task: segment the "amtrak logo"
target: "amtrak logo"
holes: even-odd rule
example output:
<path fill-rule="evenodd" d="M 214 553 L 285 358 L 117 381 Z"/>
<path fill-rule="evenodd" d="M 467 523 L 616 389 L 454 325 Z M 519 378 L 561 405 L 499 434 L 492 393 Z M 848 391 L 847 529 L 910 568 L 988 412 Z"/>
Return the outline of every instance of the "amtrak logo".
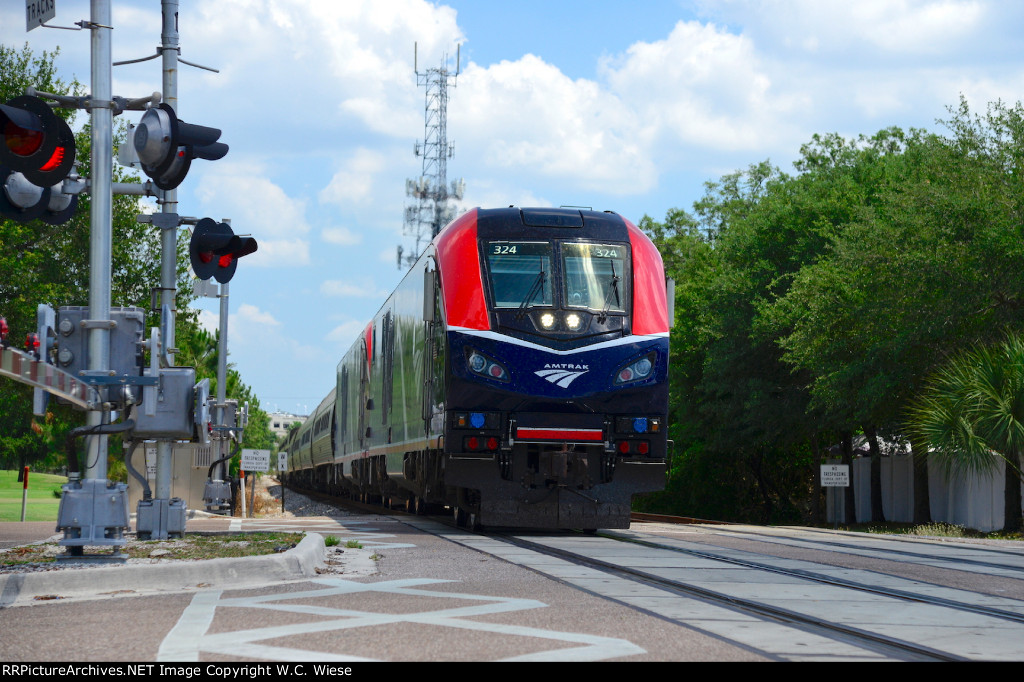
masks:
<path fill-rule="evenodd" d="M 564 388 L 566 388 L 576 379 L 589 371 L 589 366 L 569 363 L 551 363 L 545 364 L 544 369 L 533 372 L 538 376 L 543 378 L 552 383 Z"/>

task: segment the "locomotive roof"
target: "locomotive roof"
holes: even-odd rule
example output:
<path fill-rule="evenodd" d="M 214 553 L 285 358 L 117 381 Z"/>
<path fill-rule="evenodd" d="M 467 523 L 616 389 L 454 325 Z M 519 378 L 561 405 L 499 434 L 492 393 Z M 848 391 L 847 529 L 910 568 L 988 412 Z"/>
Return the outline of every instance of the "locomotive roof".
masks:
<path fill-rule="evenodd" d="M 579 238 L 585 235 L 587 239 L 615 241 L 628 241 L 628 235 L 625 223 L 621 217 L 615 213 L 573 208 L 519 207 L 511 206 L 506 208 L 488 209 L 477 209 L 476 216 L 477 236 L 482 239 L 523 238 L 549 239 L 554 238 Z M 464 224 L 457 220 L 452 226 Z"/>

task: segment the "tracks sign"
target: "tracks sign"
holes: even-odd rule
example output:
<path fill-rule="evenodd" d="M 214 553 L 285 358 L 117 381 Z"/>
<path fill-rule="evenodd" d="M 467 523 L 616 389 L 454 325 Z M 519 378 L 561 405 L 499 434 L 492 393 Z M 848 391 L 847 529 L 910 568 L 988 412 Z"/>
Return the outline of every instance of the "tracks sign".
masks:
<path fill-rule="evenodd" d="M 30 31 L 46 22 L 55 18 L 56 11 L 55 0 L 25 0 L 26 8 L 26 31 Z"/>

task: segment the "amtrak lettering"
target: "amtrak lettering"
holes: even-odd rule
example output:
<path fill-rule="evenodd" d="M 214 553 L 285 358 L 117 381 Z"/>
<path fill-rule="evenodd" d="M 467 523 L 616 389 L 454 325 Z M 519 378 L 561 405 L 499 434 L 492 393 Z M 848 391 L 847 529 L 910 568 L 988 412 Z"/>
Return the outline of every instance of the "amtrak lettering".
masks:
<path fill-rule="evenodd" d="M 590 366 L 570 363 L 547 363 L 543 369 L 535 372 L 535 374 L 560 387 L 567 388 L 575 379 L 589 371 Z"/>

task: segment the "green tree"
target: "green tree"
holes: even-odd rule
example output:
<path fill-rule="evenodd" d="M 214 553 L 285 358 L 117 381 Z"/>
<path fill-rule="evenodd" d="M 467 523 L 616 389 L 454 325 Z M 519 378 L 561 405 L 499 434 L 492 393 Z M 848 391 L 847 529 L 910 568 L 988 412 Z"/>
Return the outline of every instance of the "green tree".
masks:
<path fill-rule="evenodd" d="M 763 234 L 779 235 L 771 229 L 772 215 L 768 208 L 784 206 L 785 202 L 766 199 L 784 195 L 791 180 L 765 162 L 706 185 L 705 196 L 695 206 L 696 219 L 680 211 L 670 212 L 664 225 L 646 218 L 641 223 L 662 250 L 669 274 L 676 278 L 676 325 L 672 331 L 671 432 L 677 446 L 668 493 L 654 500 L 667 505 L 672 499 L 691 508 L 676 511 L 695 515 L 694 508 L 717 509 L 718 518 L 778 521 L 799 519 L 803 502 L 792 496 L 809 469 L 807 436 L 802 419 L 806 400 L 804 389 L 780 360 L 781 352 L 771 338 L 759 333 L 756 327 L 760 302 L 771 296 L 787 248 L 763 242 Z M 797 496 L 807 497 L 810 485 Z"/>
<path fill-rule="evenodd" d="M 6 318 L 10 327 L 12 344 L 16 345 L 36 324 L 36 307 L 41 303 L 52 303 L 58 286 L 52 275 L 66 254 L 74 250 L 78 230 L 73 222 L 56 227 L 37 221 L 24 224 L 0 218 L 0 271 L 9 273 L 0 280 L 0 314 Z M 0 468 L 14 468 L 29 464 L 37 468 L 54 466 L 50 457 L 54 445 L 76 416 L 70 409 L 56 407 L 47 418 L 37 421 L 32 414 L 32 390 L 12 381 L 0 380 L 0 429 L 5 435 L 0 441 Z M 0 101 L 6 101 L 22 94 L 29 85 L 45 91 L 63 94 L 80 94 L 81 88 L 77 81 L 66 83 L 57 77 L 54 62 L 57 52 L 35 56 L 26 44 L 21 51 L 0 44 Z M 72 122 L 74 111 L 57 110 L 57 114 Z M 37 267 L 50 267 L 50 277 L 39 277 Z M 78 269 L 69 263 L 69 272 Z"/>
<path fill-rule="evenodd" d="M 930 372 L 948 356 L 977 341 L 987 342 L 1008 329 L 1020 329 L 1024 284 L 1018 275 L 1024 265 L 1021 247 L 1021 186 L 1013 180 L 1022 150 L 1021 110 L 996 103 L 985 116 L 972 116 L 964 102 L 945 125 L 953 134 L 949 137 L 913 131 L 907 135 L 884 131 L 885 137 L 871 139 L 864 162 L 873 167 L 872 196 L 834 238 L 828 256 L 799 270 L 789 294 L 775 306 L 781 346 L 786 350 L 785 360 L 810 375 L 813 404 L 847 427 L 860 426 L 869 437 L 878 429 L 893 432 L 901 429 L 903 412 Z M 920 465 L 915 483 L 915 520 L 928 520 L 926 469 Z M 876 521 L 881 507 L 877 447 L 872 448 L 872 506 Z"/>
<path fill-rule="evenodd" d="M 14 337 L 35 329 L 37 305 L 44 303 L 56 307 L 89 304 L 90 266 L 90 195 L 82 194 L 75 216 L 64 225 L 52 226 L 39 221 L 24 223 L 0 219 L 0 271 L 14 274 L 0 279 L 0 315 L 6 316 Z M 113 196 L 111 303 L 112 307 L 140 307 L 148 311 L 146 330 L 158 325 L 157 316 L 150 310 L 151 293 L 160 283 L 161 248 L 159 231 L 136 220 L 142 209 L 137 196 Z M 0 467 L 11 467 L 31 463 L 54 467 L 55 448 L 62 444 L 67 430 L 82 423 L 82 414 L 52 401 L 49 415 L 37 421 L 32 415 L 32 388 L 10 381 L 0 381 Z M 0 44 L 0 102 L 22 94 L 28 85 L 50 93 L 80 95 L 82 88 L 75 80 L 68 85 L 57 78 L 54 63 L 57 53 L 33 54 L 27 45 L 20 51 Z M 208 336 L 195 344 L 189 342 L 199 328 L 188 306 L 192 299 L 187 252 L 187 232 L 181 230 L 177 246 L 177 338 L 186 348 L 176 361 L 184 366 L 195 359 L 200 377 L 216 378 L 216 338 Z M 250 404 L 250 422 L 246 434 L 245 447 L 268 448 L 273 441 L 268 417 L 259 407 L 259 402 L 233 369 L 228 378 L 228 396 Z M 77 172 L 86 178 L 90 174 L 90 129 L 87 124 L 76 136 Z M 135 177 L 115 165 L 114 182 L 138 182 Z M 119 438 L 111 438 L 111 458 L 119 458 Z M 60 115 L 72 118 L 75 110 L 57 109 Z M 206 355 L 189 355 L 192 345 L 203 350 Z"/>
<path fill-rule="evenodd" d="M 955 357 L 932 377 L 921 395 L 911 406 L 909 422 L 913 437 L 949 475 L 957 472 L 982 473 L 995 470 L 1001 463 L 1005 479 L 1004 492 L 1004 531 L 1024 530 L 1021 507 L 1021 457 L 1024 452 L 1024 336 L 1012 334 L 996 346 L 978 346 Z"/>

